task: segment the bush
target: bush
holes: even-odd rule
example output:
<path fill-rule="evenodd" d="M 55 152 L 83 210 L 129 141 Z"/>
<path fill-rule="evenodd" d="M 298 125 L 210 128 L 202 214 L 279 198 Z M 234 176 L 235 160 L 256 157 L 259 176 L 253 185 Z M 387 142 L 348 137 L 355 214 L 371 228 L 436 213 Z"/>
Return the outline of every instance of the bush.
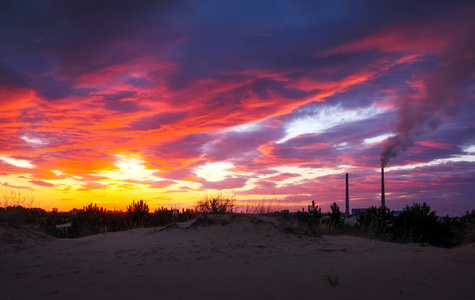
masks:
<path fill-rule="evenodd" d="M 393 222 L 394 218 L 393 216 L 393 212 L 386 207 L 382 207 L 376 208 L 375 206 L 371 206 L 366 212 L 359 215 L 357 219 L 359 226 L 366 230 L 370 233 L 376 237 L 388 240 L 391 239 Z"/>
<path fill-rule="evenodd" d="M 315 201 L 312 201 L 312 205 L 308 205 L 307 212 L 303 211 L 302 212 L 298 211 L 296 215 L 299 227 L 303 230 L 305 234 L 312 235 L 316 235 L 316 230 L 320 223 L 322 217 L 321 208 L 318 207 L 318 205 L 315 205 Z"/>
<path fill-rule="evenodd" d="M 147 203 L 146 203 L 142 200 L 141 200 L 137 202 L 136 203 L 134 199 L 133 202 L 128 206 L 127 207 L 127 211 L 126 213 L 130 220 L 134 226 L 145 227 L 146 223 L 146 219 L 148 215 L 149 211 L 149 207 Z"/>
<path fill-rule="evenodd" d="M 8 206 L 4 208 L 0 206 L 0 222 L 4 222 L 13 225 L 28 225 L 37 226 L 41 228 L 45 228 L 45 221 L 47 214 L 45 210 L 38 208 L 25 208 L 21 206 Z"/>
<path fill-rule="evenodd" d="M 234 205 L 236 200 L 234 196 L 224 196 L 220 193 L 213 197 L 206 196 L 205 199 L 198 202 L 196 207 L 196 211 L 200 213 L 209 214 L 207 213 L 215 214 L 219 214 L 232 213 Z"/>
<path fill-rule="evenodd" d="M 331 212 L 329 213 L 330 223 L 332 226 L 339 227 L 342 225 L 341 212 L 339 207 L 335 201 L 331 206 Z"/>
<path fill-rule="evenodd" d="M 56 228 L 56 225 L 68 223 L 72 222 L 71 221 L 71 216 L 69 213 L 65 212 L 59 212 L 57 209 L 53 208 L 51 212 L 46 215 L 44 227 L 45 232 L 50 235 L 57 237 L 70 237 L 71 232 L 62 232 Z"/>
<path fill-rule="evenodd" d="M 72 234 L 71 232 L 72 237 L 80 237 L 102 233 L 107 231 L 107 228 L 105 224 L 106 215 L 106 211 L 103 207 L 99 207 L 95 204 L 90 203 L 88 206 L 84 206 L 82 210 L 74 210 L 70 213 L 73 217 L 71 228 Z"/>
<path fill-rule="evenodd" d="M 414 202 L 412 206 L 406 206 L 401 214 L 395 219 L 394 225 L 397 241 L 405 243 L 409 242 L 420 243 L 429 243 L 433 245 L 439 245 L 442 241 L 440 231 L 441 227 L 437 220 L 436 212 L 430 210 L 430 207 L 425 202 L 421 205 Z"/>
<path fill-rule="evenodd" d="M 151 221 L 149 225 L 154 226 L 163 226 L 167 224 L 169 224 L 176 220 L 173 215 L 173 210 L 162 207 L 160 208 L 155 210 L 151 215 Z"/>
<path fill-rule="evenodd" d="M 451 226 L 453 230 L 454 234 L 454 245 L 466 244 L 471 243 L 475 243 L 475 209 L 470 212 L 466 212 L 461 218 L 457 218 L 453 219 L 452 226 Z"/>
<path fill-rule="evenodd" d="M 188 221 L 192 219 L 196 216 L 196 211 L 193 209 L 185 209 L 183 208 L 181 212 L 181 213 L 178 214 L 178 222 L 184 222 Z"/>

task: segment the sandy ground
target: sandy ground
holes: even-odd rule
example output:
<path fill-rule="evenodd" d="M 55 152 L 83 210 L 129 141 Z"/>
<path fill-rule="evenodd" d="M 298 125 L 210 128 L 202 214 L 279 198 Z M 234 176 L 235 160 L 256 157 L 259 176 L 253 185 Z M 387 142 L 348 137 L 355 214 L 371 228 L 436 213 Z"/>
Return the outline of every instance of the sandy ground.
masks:
<path fill-rule="evenodd" d="M 275 220 L 260 216 L 226 215 L 209 217 L 215 221 L 198 224 L 190 222 L 164 228 L 140 229 L 76 239 L 56 239 L 27 230 L 0 226 L 0 299 L 367 299 L 475 299 L 475 246 L 469 245 L 454 249 L 446 249 L 388 243 L 349 236 L 325 236 L 318 238 L 309 238 L 283 232 Z M 336 282 L 333 286 L 329 279 Z"/>

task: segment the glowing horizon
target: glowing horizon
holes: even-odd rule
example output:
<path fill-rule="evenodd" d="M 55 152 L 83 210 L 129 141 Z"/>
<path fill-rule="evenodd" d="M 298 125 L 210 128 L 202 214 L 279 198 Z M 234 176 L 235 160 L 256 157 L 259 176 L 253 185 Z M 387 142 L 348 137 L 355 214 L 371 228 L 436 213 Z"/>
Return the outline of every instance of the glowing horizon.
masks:
<path fill-rule="evenodd" d="M 123 209 L 134 200 L 146 200 L 152 210 L 159 207 L 189 208 L 204 197 L 219 192 L 234 195 L 243 203 L 267 200 L 283 208 L 299 208 L 315 200 L 326 212 L 334 201 L 344 208 L 345 192 L 345 173 L 350 173 L 351 209 L 379 205 L 379 164 L 386 164 L 387 206 L 397 210 L 408 204 L 426 202 L 441 214 L 458 215 L 475 208 L 470 200 L 474 192 L 475 162 L 473 75 L 473 46 L 472 14 L 474 6 L 463 1 L 440 4 L 401 3 L 396 7 L 362 1 L 352 1 L 342 4 L 299 4 L 291 1 L 273 2 L 199 3 L 183 1 L 140 3 L 126 1 L 120 6 L 113 3 L 60 3 L 45 1 L 27 6 L 13 2 L 0 12 L 2 19 L 0 48 L 0 186 L 34 196 L 37 206 L 48 209 L 70 210 L 94 203 L 109 209 Z M 0 198 L 0 206 L 7 205 L 6 198 Z"/>

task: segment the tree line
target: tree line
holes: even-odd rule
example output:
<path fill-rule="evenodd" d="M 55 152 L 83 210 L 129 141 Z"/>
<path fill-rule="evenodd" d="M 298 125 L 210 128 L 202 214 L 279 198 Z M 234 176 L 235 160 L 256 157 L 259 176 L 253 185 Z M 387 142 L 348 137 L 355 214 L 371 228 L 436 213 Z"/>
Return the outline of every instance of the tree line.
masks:
<path fill-rule="evenodd" d="M 403 243 L 417 243 L 442 247 L 452 247 L 466 243 L 475 243 L 475 209 L 460 217 L 451 218 L 447 216 L 442 218 L 437 216 L 426 203 L 420 204 L 407 205 L 397 217 L 388 207 L 371 207 L 357 217 L 356 224 L 349 224 L 343 216 L 336 202 L 331 205 L 331 211 L 325 216 L 313 200 L 306 210 L 291 213 L 287 210 L 269 212 L 263 213 L 272 216 L 282 221 L 286 231 L 312 236 L 327 234 L 348 234 L 379 239 L 385 241 Z M 162 207 L 151 212 L 147 203 L 142 200 L 134 201 L 127 206 L 126 211 L 109 210 L 92 203 L 80 209 L 74 209 L 68 212 L 59 212 L 56 208 L 49 212 L 39 208 L 25 208 L 21 206 L 0 207 L 0 222 L 9 224 L 12 226 L 29 225 L 33 226 L 52 236 L 63 238 L 76 238 L 95 234 L 127 230 L 137 228 L 165 226 L 177 222 L 183 222 L 194 219 L 198 214 L 217 214 L 234 213 L 236 197 L 229 197 L 219 194 L 215 196 L 207 196 L 196 204 L 195 208 L 180 210 Z"/>

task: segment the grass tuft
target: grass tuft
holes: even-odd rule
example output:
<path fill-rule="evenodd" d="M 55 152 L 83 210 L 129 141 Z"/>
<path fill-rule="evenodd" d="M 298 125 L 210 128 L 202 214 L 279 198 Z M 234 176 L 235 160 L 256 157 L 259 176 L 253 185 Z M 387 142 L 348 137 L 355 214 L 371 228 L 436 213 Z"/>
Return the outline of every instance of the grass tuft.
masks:
<path fill-rule="evenodd" d="M 326 279 L 327 283 L 331 286 L 338 286 L 339 284 L 339 277 L 336 275 L 326 275 Z"/>

